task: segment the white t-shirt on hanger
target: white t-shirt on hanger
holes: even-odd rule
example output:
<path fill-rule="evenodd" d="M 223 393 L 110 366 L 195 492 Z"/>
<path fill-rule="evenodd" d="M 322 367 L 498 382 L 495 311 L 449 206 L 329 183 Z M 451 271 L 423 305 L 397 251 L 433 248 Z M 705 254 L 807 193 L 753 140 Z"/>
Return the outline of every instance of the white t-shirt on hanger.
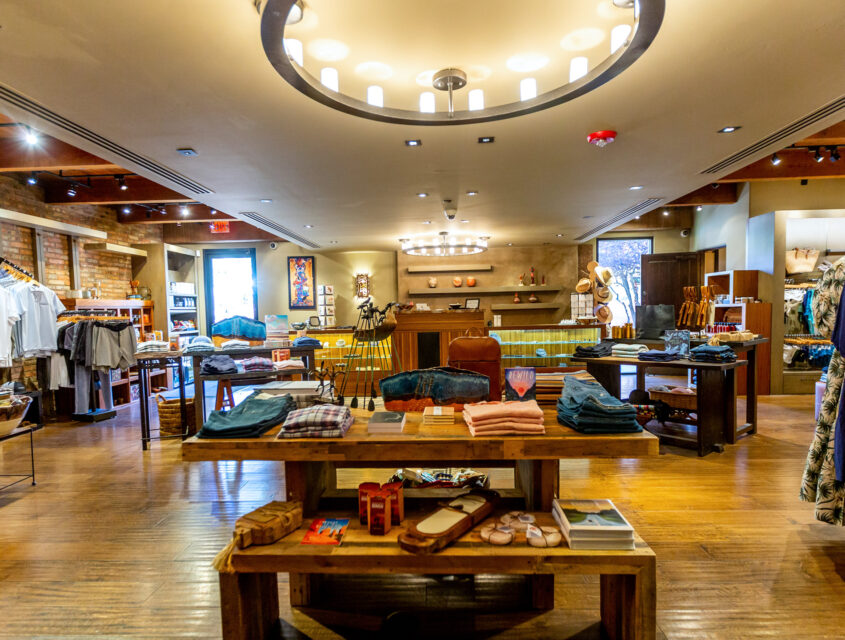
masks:
<path fill-rule="evenodd" d="M 12 288 L 12 294 L 18 293 L 18 303 L 22 320 L 22 350 L 25 356 L 49 355 L 49 352 L 57 351 L 57 330 L 56 319 L 59 313 L 66 309 L 57 296 L 51 289 L 32 282 L 27 282 Z"/>
<path fill-rule="evenodd" d="M 11 342 L 12 328 L 15 323 L 21 317 L 17 299 L 7 288 L 0 287 L 0 367 L 12 367 Z"/>

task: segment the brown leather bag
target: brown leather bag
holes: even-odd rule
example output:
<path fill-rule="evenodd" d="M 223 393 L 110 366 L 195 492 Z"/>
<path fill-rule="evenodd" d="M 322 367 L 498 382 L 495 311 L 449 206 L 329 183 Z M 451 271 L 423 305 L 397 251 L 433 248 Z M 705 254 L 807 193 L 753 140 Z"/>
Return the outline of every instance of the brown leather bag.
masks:
<path fill-rule="evenodd" d="M 487 376 L 490 381 L 490 394 L 487 400 L 501 400 L 502 389 L 501 352 L 499 343 L 492 337 L 481 335 L 470 335 L 472 331 L 480 331 L 476 329 L 467 331 L 465 335 L 454 339 L 450 343 L 448 349 L 448 366 L 468 370 Z"/>

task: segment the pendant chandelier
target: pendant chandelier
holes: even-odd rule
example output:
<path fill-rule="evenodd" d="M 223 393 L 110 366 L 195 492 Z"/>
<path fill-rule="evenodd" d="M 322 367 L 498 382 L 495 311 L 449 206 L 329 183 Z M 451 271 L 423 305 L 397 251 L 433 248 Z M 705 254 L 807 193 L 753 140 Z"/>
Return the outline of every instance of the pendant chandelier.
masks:
<path fill-rule="evenodd" d="M 438 238 L 412 240 L 408 239 L 400 239 L 402 252 L 409 255 L 437 257 L 441 256 L 469 255 L 487 251 L 489 236 L 481 236 L 477 237 L 457 235 L 451 235 L 446 231 L 441 231 Z"/>

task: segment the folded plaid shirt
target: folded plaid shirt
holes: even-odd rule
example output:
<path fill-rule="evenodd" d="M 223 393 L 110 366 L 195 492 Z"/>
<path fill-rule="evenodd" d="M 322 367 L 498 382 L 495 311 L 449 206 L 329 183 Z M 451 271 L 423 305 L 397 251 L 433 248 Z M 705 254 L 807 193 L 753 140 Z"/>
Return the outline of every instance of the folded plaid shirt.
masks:
<path fill-rule="evenodd" d="M 279 438 L 314 437 L 342 437 L 354 421 L 353 417 L 348 407 L 333 405 L 316 405 L 308 408 L 294 410 L 289 413 L 279 434 Z"/>

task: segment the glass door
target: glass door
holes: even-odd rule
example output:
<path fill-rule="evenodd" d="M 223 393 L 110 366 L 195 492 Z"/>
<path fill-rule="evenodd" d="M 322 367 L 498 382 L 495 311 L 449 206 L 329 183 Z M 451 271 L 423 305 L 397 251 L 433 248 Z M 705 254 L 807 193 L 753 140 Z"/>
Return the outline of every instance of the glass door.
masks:
<path fill-rule="evenodd" d="M 258 320 L 256 269 L 256 255 L 254 247 L 245 249 L 212 249 L 204 251 L 204 273 L 206 317 L 208 335 L 211 335 L 211 326 L 216 322 L 236 315 Z"/>

